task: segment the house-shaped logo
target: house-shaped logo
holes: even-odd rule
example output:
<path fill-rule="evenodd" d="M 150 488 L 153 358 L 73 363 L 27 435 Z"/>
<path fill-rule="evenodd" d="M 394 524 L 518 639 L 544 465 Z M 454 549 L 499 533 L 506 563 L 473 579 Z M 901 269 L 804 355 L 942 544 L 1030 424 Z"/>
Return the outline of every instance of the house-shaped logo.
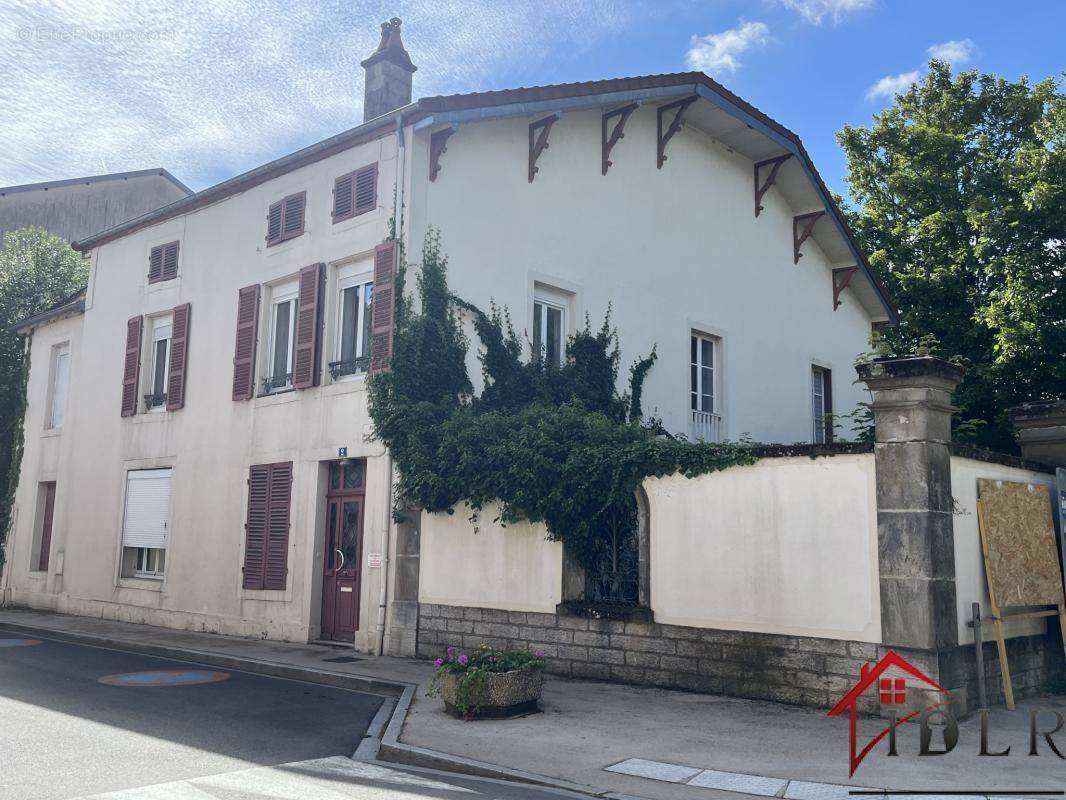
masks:
<path fill-rule="evenodd" d="M 849 779 L 870 750 L 897 726 L 930 709 L 938 708 L 951 702 L 951 696 L 949 692 L 894 651 L 890 651 L 875 665 L 865 664 L 861 667 L 859 680 L 828 713 L 829 716 L 840 716 L 846 709 L 849 714 Z M 875 686 L 880 705 L 891 710 L 891 723 L 873 738 L 862 750 L 857 752 L 856 730 L 857 710 L 860 697 Z M 942 701 L 899 718 L 895 713 L 895 707 L 904 707 L 907 703 L 908 682 L 906 677 L 897 677 L 901 672 L 919 683 L 921 689 L 938 692 L 944 696 Z M 884 675 L 891 669 L 894 675 Z"/>

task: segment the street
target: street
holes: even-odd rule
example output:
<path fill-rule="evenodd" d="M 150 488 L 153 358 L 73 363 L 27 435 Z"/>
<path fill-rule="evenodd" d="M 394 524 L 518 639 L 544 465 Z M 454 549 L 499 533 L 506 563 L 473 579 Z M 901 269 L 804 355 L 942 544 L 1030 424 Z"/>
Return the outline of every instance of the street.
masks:
<path fill-rule="evenodd" d="M 26 637 L 0 631 L 0 750 L 0 796 L 5 800 L 68 800 L 91 797 L 112 800 L 222 798 L 229 800 L 379 798 L 486 796 L 523 800 L 559 797 L 556 792 L 469 778 L 429 776 L 349 759 L 383 700 L 381 696 L 235 671 L 226 671 L 120 651 Z"/>

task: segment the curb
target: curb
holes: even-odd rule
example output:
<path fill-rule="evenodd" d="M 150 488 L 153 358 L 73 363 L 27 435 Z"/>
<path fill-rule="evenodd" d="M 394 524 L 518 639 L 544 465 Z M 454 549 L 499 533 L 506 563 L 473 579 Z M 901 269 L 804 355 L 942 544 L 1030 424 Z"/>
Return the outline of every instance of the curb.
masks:
<path fill-rule="evenodd" d="M 351 758 L 376 763 L 409 766 L 556 789 L 588 796 L 610 798 L 614 794 L 596 788 L 403 743 L 398 741 L 418 685 L 400 681 L 390 681 L 324 670 L 304 668 L 246 657 L 145 642 L 96 634 L 74 632 L 18 622 L 8 622 L 0 613 L 0 625 L 3 629 L 36 637 L 106 648 L 264 675 L 319 684 L 384 696 L 384 700 Z"/>

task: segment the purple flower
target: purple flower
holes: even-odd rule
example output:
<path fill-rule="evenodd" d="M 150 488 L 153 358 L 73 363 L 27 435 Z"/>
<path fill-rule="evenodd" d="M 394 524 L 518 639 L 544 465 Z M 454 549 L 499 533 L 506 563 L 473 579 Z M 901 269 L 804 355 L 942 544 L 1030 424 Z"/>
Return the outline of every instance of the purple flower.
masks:
<path fill-rule="evenodd" d="M 456 651 L 456 647 L 450 645 L 447 649 L 447 653 L 449 657 L 454 656 L 454 655 Z"/>
<path fill-rule="evenodd" d="M 544 655 L 544 651 L 538 650 L 534 652 L 535 657 L 539 658 L 543 658 L 545 654 Z"/>
<path fill-rule="evenodd" d="M 438 669 L 442 667 L 444 662 L 442 658 L 437 658 L 434 663 L 434 666 Z"/>
<path fill-rule="evenodd" d="M 469 659 L 467 655 L 463 654 L 458 657 L 458 663 L 462 666 L 467 666 L 469 662 Z"/>

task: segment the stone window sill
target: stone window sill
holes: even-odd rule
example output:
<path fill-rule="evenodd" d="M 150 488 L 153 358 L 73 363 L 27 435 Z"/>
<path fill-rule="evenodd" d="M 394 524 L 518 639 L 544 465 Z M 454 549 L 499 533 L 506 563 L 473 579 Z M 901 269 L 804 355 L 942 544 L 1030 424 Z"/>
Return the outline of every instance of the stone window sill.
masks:
<path fill-rule="evenodd" d="M 594 619 L 603 619 L 636 622 L 653 622 L 653 612 L 649 607 L 604 603 L 587 602 L 582 600 L 572 600 L 557 604 L 556 611 L 558 615 Z"/>

